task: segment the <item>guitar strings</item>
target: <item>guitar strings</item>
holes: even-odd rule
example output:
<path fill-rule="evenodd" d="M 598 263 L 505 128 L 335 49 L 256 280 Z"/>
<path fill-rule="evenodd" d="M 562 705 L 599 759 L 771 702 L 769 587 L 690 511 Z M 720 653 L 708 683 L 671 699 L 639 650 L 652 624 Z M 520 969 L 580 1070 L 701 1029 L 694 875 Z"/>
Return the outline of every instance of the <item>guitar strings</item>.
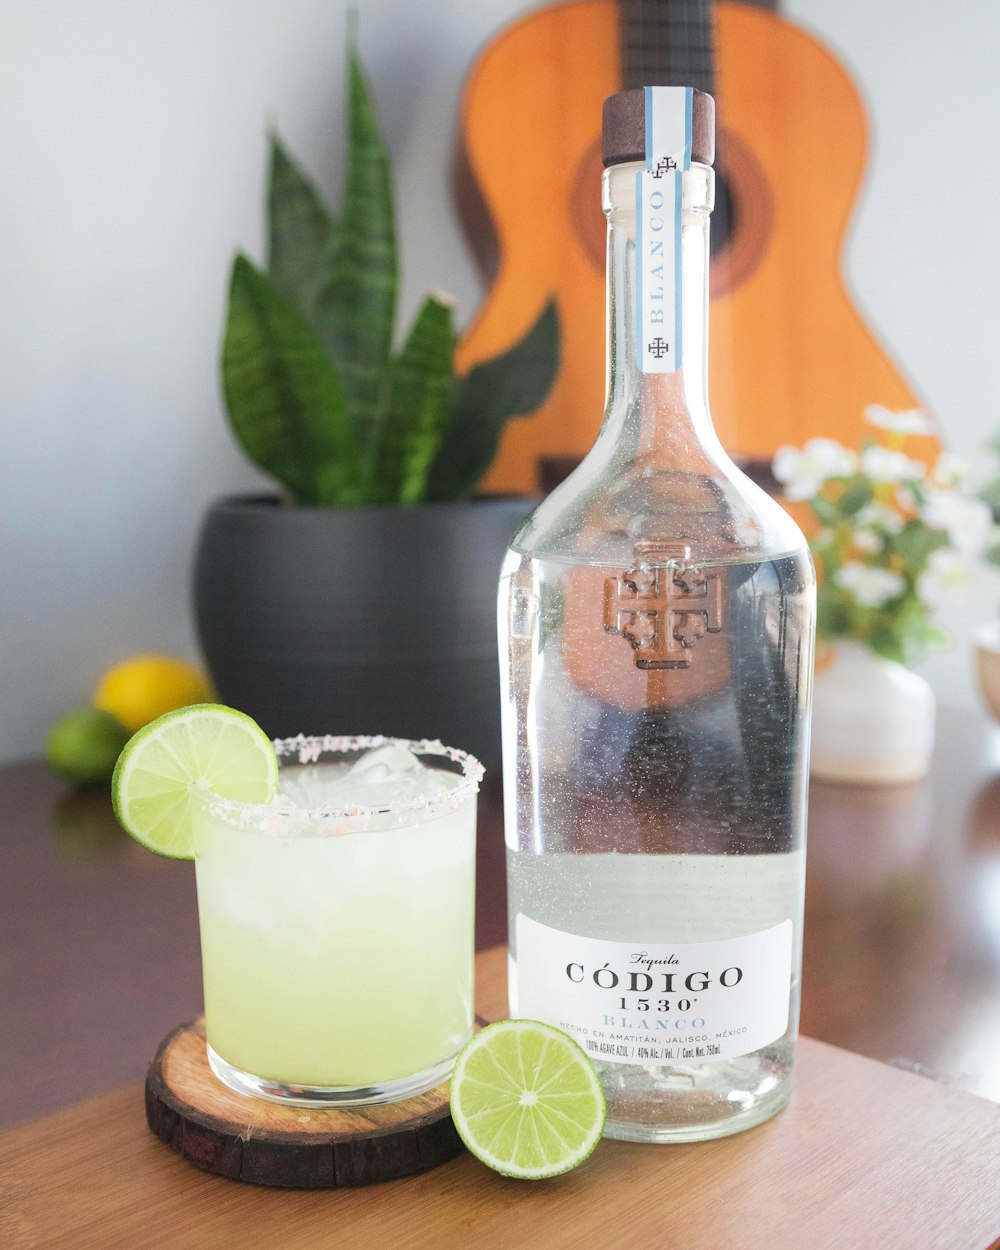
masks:
<path fill-rule="evenodd" d="M 690 85 L 714 94 L 713 54 L 714 46 L 711 0 L 648 0 L 621 0 L 624 22 L 625 86 L 638 86 L 651 83 Z"/>

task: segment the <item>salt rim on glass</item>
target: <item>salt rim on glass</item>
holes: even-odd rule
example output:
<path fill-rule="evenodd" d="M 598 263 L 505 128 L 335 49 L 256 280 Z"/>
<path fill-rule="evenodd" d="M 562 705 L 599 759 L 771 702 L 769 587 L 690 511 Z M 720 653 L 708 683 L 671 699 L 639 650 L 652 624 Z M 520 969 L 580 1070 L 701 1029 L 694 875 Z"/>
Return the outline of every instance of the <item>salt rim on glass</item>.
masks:
<path fill-rule="evenodd" d="M 300 765 L 318 763 L 325 754 L 345 755 L 391 745 L 402 747 L 417 756 L 437 756 L 458 764 L 462 772 L 448 774 L 456 780 L 430 795 L 419 795 L 376 806 L 356 804 L 302 808 L 277 795 L 270 804 L 253 804 L 225 798 L 210 793 L 203 795 L 204 810 L 209 816 L 234 828 L 274 836 L 306 832 L 326 836 L 361 832 L 377 819 L 380 831 L 431 820 L 459 808 L 477 793 L 485 771 L 482 764 L 469 753 L 443 744 L 439 739 L 414 740 L 383 735 L 338 735 L 310 736 L 300 735 L 272 741 L 280 765 L 296 762 Z"/>

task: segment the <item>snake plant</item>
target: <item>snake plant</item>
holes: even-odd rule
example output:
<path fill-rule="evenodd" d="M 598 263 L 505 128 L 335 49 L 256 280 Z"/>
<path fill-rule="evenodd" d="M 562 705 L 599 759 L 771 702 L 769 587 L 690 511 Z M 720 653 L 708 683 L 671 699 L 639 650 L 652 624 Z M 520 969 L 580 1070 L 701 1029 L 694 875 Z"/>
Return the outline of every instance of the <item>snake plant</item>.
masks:
<path fill-rule="evenodd" d="M 554 304 L 548 304 L 526 335 L 510 349 L 458 378 L 453 369 L 455 334 L 452 304 L 440 295 L 426 295 L 399 350 L 394 347 L 398 262 L 391 169 L 372 99 L 356 53 L 349 53 L 347 170 L 340 211 L 334 216 L 276 136 L 272 136 L 268 196 L 268 256 L 265 270 L 240 253 L 233 262 L 222 356 L 223 389 L 232 429 L 248 456 L 282 483 L 291 500 L 300 504 L 339 506 L 448 500 L 469 495 L 490 465 L 506 421 L 537 409 L 552 384 L 559 361 L 559 328 Z"/>

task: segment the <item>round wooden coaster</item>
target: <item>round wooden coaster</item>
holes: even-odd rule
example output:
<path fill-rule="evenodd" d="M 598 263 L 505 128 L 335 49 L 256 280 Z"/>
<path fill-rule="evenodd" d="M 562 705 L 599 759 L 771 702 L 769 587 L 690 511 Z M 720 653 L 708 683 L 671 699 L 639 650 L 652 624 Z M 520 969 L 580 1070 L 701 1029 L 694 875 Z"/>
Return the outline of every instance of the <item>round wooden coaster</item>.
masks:
<path fill-rule="evenodd" d="M 147 1120 L 153 1133 L 195 1166 L 219 1175 L 259 1185 L 299 1188 L 329 1188 L 358 1186 L 426 1171 L 456 1156 L 463 1148 L 450 1116 L 447 1082 L 425 1094 L 397 1103 L 339 1110 L 294 1108 L 236 1094 L 214 1076 L 207 1061 L 203 1018 L 175 1030 L 165 1039 L 147 1072 L 145 1094 Z"/>

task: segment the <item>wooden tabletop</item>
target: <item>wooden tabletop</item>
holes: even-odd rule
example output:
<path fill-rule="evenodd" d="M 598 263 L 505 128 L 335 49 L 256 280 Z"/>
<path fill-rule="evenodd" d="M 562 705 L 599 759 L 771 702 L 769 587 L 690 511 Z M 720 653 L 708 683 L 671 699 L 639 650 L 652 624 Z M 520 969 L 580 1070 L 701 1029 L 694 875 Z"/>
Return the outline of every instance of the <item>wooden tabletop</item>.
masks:
<path fill-rule="evenodd" d="M 932 775 L 919 786 L 864 788 L 814 784 L 811 795 L 802 1016 L 803 1031 L 824 1041 L 928 1075 L 948 1085 L 1000 1100 L 1000 728 L 975 713 L 943 711 Z M 149 855 L 117 829 L 106 793 L 73 796 L 38 763 L 0 769 L 0 1129 L 139 1079 L 164 1033 L 201 1012 L 200 966 L 193 866 Z M 500 790 L 494 778 L 481 797 L 477 875 L 477 945 L 481 949 L 505 940 L 506 895 Z"/>
<path fill-rule="evenodd" d="M 466 1155 L 421 1176 L 356 1190 L 316 1192 L 262 1189 L 198 1172 L 151 1135 L 144 1122 L 142 1087 L 135 1084 L 0 1136 L 0 1245 L 16 1250 L 40 1247 L 281 1247 L 418 1247 L 619 1248 L 643 1246 L 695 1250 L 987 1250 L 1000 1234 L 1000 1106 L 815 1041 L 801 1042 L 796 1090 L 788 1108 L 766 1124 L 736 1136 L 700 1144 L 664 1146 L 603 1142 L 584 1166 L 554 1181 L 529 1183 L 503 1179 Z M 495 948 L 477 959 L 478 1009 L 491 1019 L 505 1013 L 505 952 Z"/>

